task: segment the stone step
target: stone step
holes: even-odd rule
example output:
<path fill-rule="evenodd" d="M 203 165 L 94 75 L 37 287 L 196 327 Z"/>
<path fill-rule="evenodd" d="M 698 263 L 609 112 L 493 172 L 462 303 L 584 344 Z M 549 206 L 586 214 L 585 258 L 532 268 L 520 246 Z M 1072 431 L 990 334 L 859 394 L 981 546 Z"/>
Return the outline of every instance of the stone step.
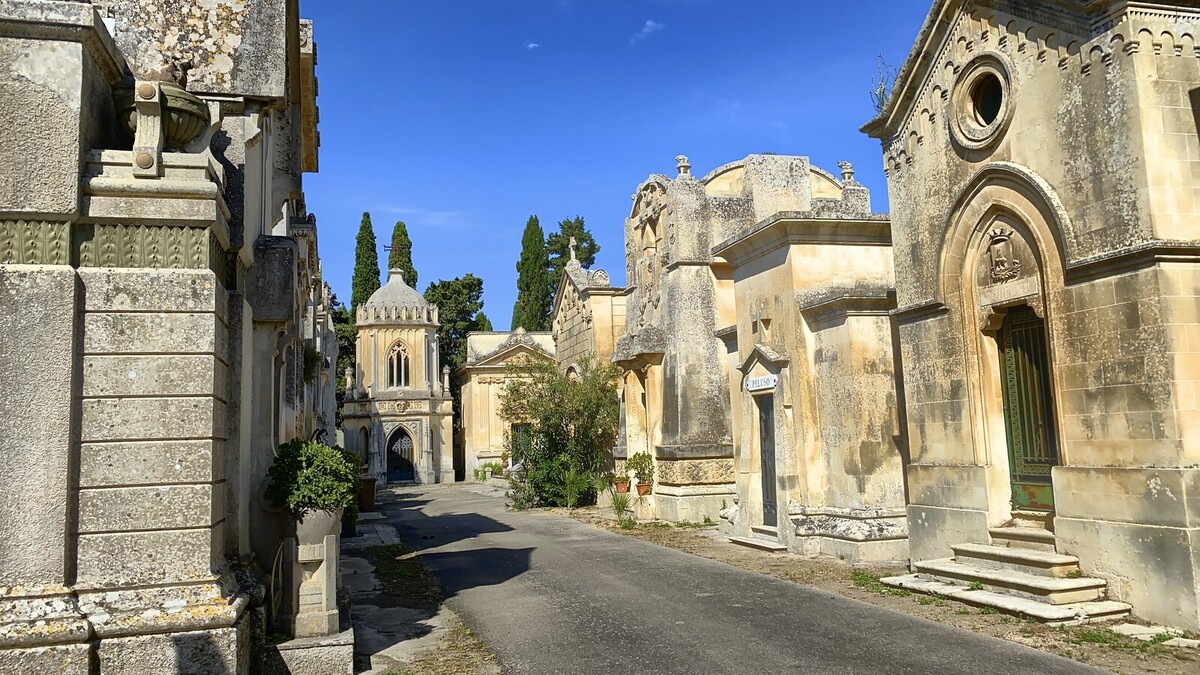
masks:
<path fill-rule="evenodd" d="M 1017 509 L 1012 512 L 1012 520 L 1009 526 L 1034 529 L 1039 529 L 1053 532 L 1054 528 L 1054 513 L 1043 511 L 1021 510 Z"/>
<path fill-rule="evenodd" d="M 764 525 L 752 525 L 750 529 L 756 535 L 766 537 L 773 539 L 778 539 L 778 528 L 774 526 Z"/>
<path fill-rule="evenodd" d="M 880 582 L 890 587 L 907 589 L 915 592 L 941 596 L 976 606 L 991 607 L 1004 613 L 1027 617 L 1052 625 L 1076 625 L 1090 622 L 1103 621 L 1128 616 L 1133 608 L 1129 604 L 1106 600 L 1055 605 L 985 590 L 970 590 L 962 586 L 925 579 L 916 574 L 884 578 Z"/>
<path fill-rule="evenodd" d="M 953 559 L 939 559 L 914 563 L 917 572 L 931 579 L 964 586 L 974 583 L 981 583 L 985 590 L 1056 605 L 1062 605 L 1105 599 L 1106 580 L 1090 578 L 1069 579 L 1048 577 L 1010 570 L 987 569 L 958 562 Z"/>
<path fill-rule="evenodd" d="M 1009 527 L 989 528 L 989 533 L 994 544 L 1008 547 L 1051 552 L 1056 552 L 1056 540 L 1053 532 L 1043 529 L 1027 527 Z"/>
<path fill-rule="evenodd" d="M 1039 576 L 1065 578 L 1079 573 L 1079 558 L 1045 551 L 991 545 L 973 544 L 952 545 L 956 562 L 987 569 L 1008 570 L 1027 573 Z"/>
<path fill-rule="evenodd" d="M 770 552 L 781 552 L 787 550 L 787 546 L 774 540 L 756 537 L 730 537 L 729 541 L 739 545 Z"/>

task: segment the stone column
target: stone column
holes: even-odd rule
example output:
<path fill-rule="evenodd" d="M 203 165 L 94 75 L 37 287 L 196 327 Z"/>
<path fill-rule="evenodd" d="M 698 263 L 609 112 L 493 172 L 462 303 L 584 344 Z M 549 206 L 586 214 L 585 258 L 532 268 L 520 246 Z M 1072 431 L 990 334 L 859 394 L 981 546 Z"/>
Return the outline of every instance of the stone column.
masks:
<path fill-rule="evenodd" d="M 112 135 L 114 115 L 110 86 L 120 81 L 124 62 L 90 3 L 0 1 L 0 275 L 0 382 L 0 437 L 5 440 L 0 456 L 0 672 L 85 674 L 94 658 L 90 630 L 71 588 L 75 579 L 79 414 L 79 285 L 71 264 L 71 227 L 79 216 L 81 200 L 79 176 L 84 149 L 107 143 Z"/>
<path fill-rule="evenodd" d="M 82 380 L 77 578 L 79 601 L 100 640 L 99 659 L 103 673 L 171 669 L 184 660 L 240 673 L 245 665 L 245 637 L 241 617 L 248 600 L 229 568 L 225 557 L 226 495 L 224 455 L 227 442 L 228 300 L 223 281 L 228 212 L 222 198 L 220 172 L 207 154 L 163 153 L 156 163 L 171 180 L 135 176 L 133 152 L 97 151 L 89 154 L 83 222 L 75 228 L 73 246 L 79 266 Z"/>

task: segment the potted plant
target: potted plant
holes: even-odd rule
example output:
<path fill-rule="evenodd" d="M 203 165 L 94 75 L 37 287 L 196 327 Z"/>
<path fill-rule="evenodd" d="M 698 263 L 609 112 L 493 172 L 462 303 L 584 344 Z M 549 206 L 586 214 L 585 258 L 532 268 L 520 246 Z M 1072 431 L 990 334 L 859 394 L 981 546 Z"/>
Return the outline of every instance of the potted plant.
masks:
<path fill-rule="evenodd" d="M 634 472 L 638 482 L 637 488 L 638 494 L 644 496 L 652 491 L 654 471 L 654 466 L 653 459 L 648 452 L 639 452 L 630 457 L 627 461 L 627 469 L 632 470 Z"/>
<path fill-rule="evenodd" d="M 611 479 L 611 483 L 616 493 L 628 493 L 630 486 L 630 477 L 626 474 L 620 474 L 618 475 L 613 475 Z"/>
<path fill-rule="evenodd" d="M 351 452 L 314 441 L 296 439 L 281 445 L 268 472 L 267 497 L 274 503 L 287 509 L 295 522 L 297 539 L 300 545 L 321 544 L 326 536 L 336 534 L 340 529 L 343 510 L 356 503 L 359 486 L 359 461 Z"/>

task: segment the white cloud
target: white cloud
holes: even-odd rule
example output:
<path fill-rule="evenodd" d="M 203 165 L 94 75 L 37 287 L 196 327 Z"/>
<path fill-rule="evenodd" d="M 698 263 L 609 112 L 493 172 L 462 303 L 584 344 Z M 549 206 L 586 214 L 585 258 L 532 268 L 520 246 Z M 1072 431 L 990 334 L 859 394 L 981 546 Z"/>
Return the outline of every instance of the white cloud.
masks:
<path fill-rule="evenodd" d="M 632 45 L 645 40 L 655 33 L 667 28 L 665 24 L 655 21 L 651 19 L 647 19 L 640 30 L 632 36 L 630 40 Z"/>
<path fill-rule="evenodd" d="M 541 44 L 536 42 L 529 42 L 525 45 L 525 49 L 531 51 L 535 50 L 541 47 Z"/>

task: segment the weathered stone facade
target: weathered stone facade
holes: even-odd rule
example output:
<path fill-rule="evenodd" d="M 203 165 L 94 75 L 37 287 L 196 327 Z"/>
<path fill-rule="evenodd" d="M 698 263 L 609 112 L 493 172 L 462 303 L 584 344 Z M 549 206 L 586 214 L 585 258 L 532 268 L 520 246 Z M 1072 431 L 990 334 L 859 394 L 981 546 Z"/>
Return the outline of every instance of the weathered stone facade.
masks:
<path fill-rule="evenodd" d="M 500 463 L 511 435 L 512 424 L 500 415 L 500 398 L 509 377 L 507 367 L 514 358 L 529 358 L 554 360 L 555 348 L 552 334 L 547 332 L 527 332 L 520 328 L 511 332 L 470 333 L 467 339 L 467 363 L 454 374 L 461 390 L 462 429 L 456 440 L 456 467 L 461 469 L 460 475 L 470 480 L 475 470 L 485 463 Z"/>
<path fill-rule="evenodd" d="M 258 47 L 253 71 L 280 86 L 257 87 L 230 77 L 245 66 L 242 54 L 228 51 L 207 66 L 206 77 L 185 77 L 200 64 L 185 55 L 168 55 L 150 67 L 151 36 L 166 39 L 156 22 L 193 20 L 192 7 L 230 3 L 76 2 L 13 0 L 0 4 L 0 257 L 0 367 L 8 389 L 0 398 L 0 431 L 9 441 L 0 466 L 0 670 L 12 673 L 251 672 L 253 635 L 263 635 L 265 575 L 284 539 L 286 517 L 263 506 L 256 495 L 278 442 L 333 430 L 325 384 L 337 349 L 325 318 L 314 221 L 304 210 L 300 155 L 316 155 L 315 114 L 306 125 L 300 110 L 315 110 L 312 45 L 304 46 L 296 2 L 242 2 L 244 29 Z M 286 624 L 298 598 L 283 597 L 273 623 Z M 303 365 L 306 348 L 324 355 L 306 383 Z M 207 29 L 226 31 L 206 10 Z"/>
<path fill-rule="evenodd" d="M 991 544 L 1023 538 L 1077 558 L 1084 574 L 1106 580 L 1109 597 L 1129 602 L 1143 619 L 1195 629 L 1200 623 L 1200 510 L 1194 497 L 1200 476 L 1200 342 L 1199 183 L 1195 92 L 1200 86 L 1195 34 L 1200 15 L 1191 3 L 976 1 L 941 1 L 935 4 L 882 114 L 864 129 L 883 143 L 892 207 L 899 333 L 911 452 L 908 517 L 914 563 L 948 557 L 956 544 Z"/>
<path fill-rule="evenodd" d="M 438 310 L 404 282 L 400 270 L 391 270 L 387 283 L 373 294 L 357 311 L 357 372 L 349 375 L 348 397 L 343 406 L 344 431 L 347 448 L 355 451 L 365 463 L 368 471 L 383 482 L 416 482 L 427 484 L 454 481 L 452 452 L 453 416 L 448 367 L 445 373 L 438 372 Z"/>
<path fill-rule="evenodd" d="M 588 358 L 599 364 L 609 363 L 617 342 L 624 331 L 627 290 L 612 287 L 610 277 L 606 270 L 586 270 L 575 257 L 574 243 L 572 244 L 571 258 L 565 266 L 555 297 L 552 326 L 554 349 L 559 367 L 565 372 L 579 372 L 583 362 Z"/>
<path fill-rule="evenodd" d="M 871 213 L 869 191 L 854 180 L 852 167 L 843 163 L 841 180 L 808 164 L 807 158 L 789 158 L 800 170 L 785 177 L 780 187 L 791 193 L 796 210 L 778 213 L 713 248 L 714 266 L 733 280 L 735 323 L 715 333 L 726 344 L 738 487 L 737 508 L 725 512 L 736 535 L 775 538 L 796 553 L 829 555 L 853 561 L 907 559 L 902 432 L 897 421 L 897 387 L 890 314 L 894 306 L 890 225 L 885 215 Z M 730 175 L 748 171 L 748 162 L 731 165 L 712 179 L 741 180 Z"/>

